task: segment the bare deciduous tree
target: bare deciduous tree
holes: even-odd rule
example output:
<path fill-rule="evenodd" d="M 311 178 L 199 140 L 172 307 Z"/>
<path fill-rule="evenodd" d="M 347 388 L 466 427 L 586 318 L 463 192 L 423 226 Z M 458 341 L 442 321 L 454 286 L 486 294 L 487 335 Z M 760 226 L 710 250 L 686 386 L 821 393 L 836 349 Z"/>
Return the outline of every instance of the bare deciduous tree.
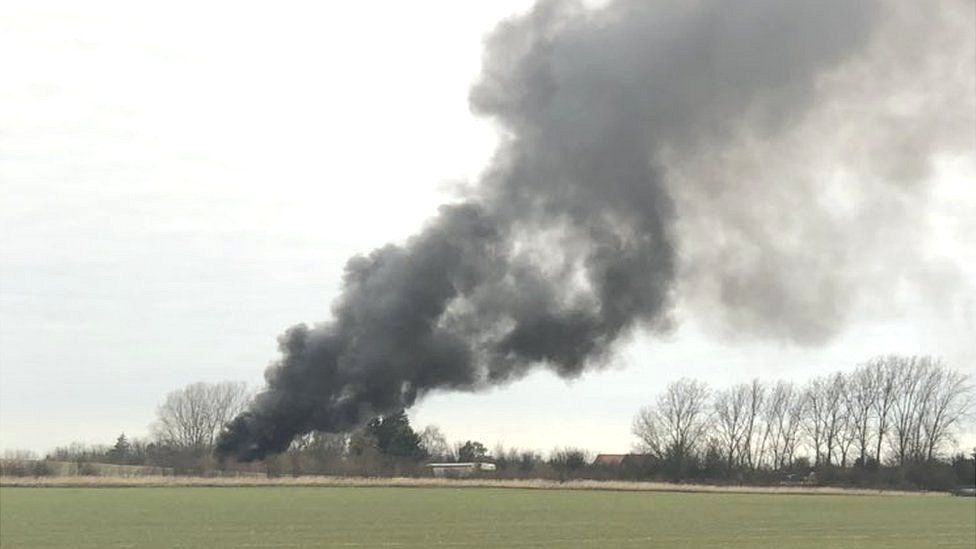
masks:
<path fill-rule="evenodd" d="M 800 444 L 801 434 L 801 429 L 803 418 L 807 411 L 807 403 L 803 396 L 790 385 L 790 396 L 788 400 L 787 414 L 782 437 L 784 445 L 783 448 L 784 465 L 788 465 L 792 464 L 796 455 L 796 451 Z"/>
<path fill-rule="evenodd" d="M 786 467 L 792 462 L 799 439 L 805 403 L 802 393 L 798 391 L 793 384 L 781 381 L 774 386 L 770 393 L 765 412 L 765 420 L 769 430 L 770 448 L 772 455 L 772 465 L 776 468 Z"/>
<path fill-rule="evenodd" d="M 771 389 L 770 394 L 763 412 L 769 435 L 769 445 L 772 468 L 781 467 L 782 461 L 783 447 L 781 443 L 783 427 L 790 392 L 792 392 L 792 386 L 784 382 L 779 382 Z"/>
<path fill-rule="evenodd" d="M 152 428 L 154 436 L 158 441 L 177 447 L 192 449 L 208 449 L 212 447 L 218 434 L 224 425 L 244 410 L 251 397 L 245 383 L 231 382 L 210 383 L 198 382 L 169 393 L 157 410 L 157 419 Z"/>
<path fill-rule="evenodd" d="M 896 397 L 896 382 L 897 372 L 894 364 L 899 358 L 895 356 L 887 356 L 883 357 L 877 357 L 868 362 L 867 367 L 873 378 L 874 396 L 872 400 L 872 408 L 876 424 L 876 445 L 875 458 L 877 462 L 881 464 L 883 443 L 890 428 L 890 413 Z"/>
<path fill-rule="evenodd" d="M 421 447 L 430 457 L 438 459 L 449 459 L 451 452 L 450 447 L 445 437 L 439 428 L 434 425 L 429 425 L 420 433 L 420 443 Z"/>
<path fill-rule="evenodd" d="M 847 467 L 849 459 L 852 455 L 852 448 L 857 449 L 856 442 L 858 438 L 858 431 L 856 423 L 857 413 L 853 408 L 854 400 L 850 393 L 855 390 L 853 374 L 838 373 L 837 376 L 840 387 L 840 401 L 838 405 L 840 412 L 840 430 L 838 436 L 838 448 L 840 456 L 840 467 Z"/>
<path fill-rule="evenodd" d="M 730 470 L 739 463 L 742 451 L 743 439 L 746 428 L 747 403 L 749 386 L 745 385 L 738 385 L 716 393 L 713 405 L 716 437 L 723 451 L 727 466 Z"/>
<path fill-rule="evenodd" d="M 828 382 L 822 378 L 818 378 L 811 381 L 804 390 L 802 398 L 805 402 L 805 413 L 803 420 L 804 431 L 814 452 L 814 462 L 817 466 L 822 464 L 826 455 L 826 438 L 823 427 L 829 422 L 827 418 L 829 412 L 827 408 L 828 392 Z"/>
<path fill-rule="evenodd" d="M 663 425 L 659 412 L 652 406 L 645 406 L 639 410 L 632 423 L 632 433 L 638 438 L 637 449 L 639 452 L 653 456 L 659 459 L 663 459 L 665 455 L 666 444 Z"/>
<path fill-rule="evenodd" d="M 705 383 L 685 378 L 669 384 L 653 408 L 645 408 L 640 411 L 634 421 L 634 432 L 648 451 L 662 457 L 667 456 L 680 464 L 696 451 L 704 440 L 709 424 L 709 412 L 708 408 L 709 390 Z"/>
<path fill-rule="evenodd" d="M 743 457 L 745 462 L 750 468 L 755 469 L 758 463 L 762 458 L 762 454 L 764 443 L 761 439 L 762 430 L 760 424 L 762 417 L 761 413 L 765 402 L 766 394 L 766 388 L 758 379 L 754 379 L 747 387 L 746 428 L 744 435 Z"/>
<path fill-rule="evenodd" d="M 824 409 L 823 418 L 824 422 L 823 427 L 824 442 L 826 447 L 826 465 L 834 464 L 835 454 L 840 453 L 846 421 L 845 411 L 843 407 L 845 387 L 845 380 L 843 375 L 838 372 L 828 377 L 823 385 Z"/>
<path fill-rule="evenodd" d="M 938 372 L 938 377 L 935 388 L 926 407 L 922 425 L 925 438 L 925 456 L 928 461 L 936 457 L 944 444 L 952 440 L 952 433 L 957 424 L 973 409 L 974 403 L 973 389 L 969 382 L 970 376 L 941 367 Z"/>
<path fill-rule="evenodd" d="M 921 414 L 929 393 L 932 389 L 930 377 L 934 365 L 929 357 L 891 357 L 890 365 L 895 373 L 896 392 L 892 408 L 892 424 L 893 436 L 891 442 L 895 458 L 900 465 L 912 460 L 917 459 L 921 441 Z"/>
<path fill-rule="evenodd" d="M 872 415 L 878 395 L 877 379 L 869 365 L 862 365 L 849 376 L 845 398 L 845 408 L 849 417 L 849 425 L 852 438 L 858 452 L 858 460 L 863 466 L 867 461 L 868 446 L 872 435 L 871 424 Z"/>

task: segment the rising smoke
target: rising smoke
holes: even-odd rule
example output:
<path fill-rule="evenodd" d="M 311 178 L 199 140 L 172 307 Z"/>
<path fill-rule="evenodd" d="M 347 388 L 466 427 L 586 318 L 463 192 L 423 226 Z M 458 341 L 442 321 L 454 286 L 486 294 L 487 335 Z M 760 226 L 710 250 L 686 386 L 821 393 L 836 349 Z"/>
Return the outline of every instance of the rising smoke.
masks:
<path fill-rule="evenodd" d="M 864 287 L 900 284 L 922 275 L 952 277 L 952 270 L 912 269 L 903 265 L 880 277 L 894 248 L 919 265 L 919 222 L 905 222 L 924 213 L 930 159 L 936 151 L 966 151 L 971 145 L 973 81 L 961 65 L 971 60 L 972 0 L 940 4 L 945 11 L 921 16 L 910 3 L 839 0 L 745 0 L 736 2 L 619 0 L 596 10 L 571 1 L 543 1 L 524 15 L 501 24 L 487 42 L 482 75 L 470 94 L 473 110 L 500 123 L 503 141 L 482 178 L 403 245 L 389 245 L 349 261 L 330 322 L 292 327 L 280 337 L 281 359 L 266 371 L 267 387 L 220 437 L 219 453 L 248 461 L 286 449 L 295 436 L 313 430 L 344 432 L 377 415 L 407 408 L 430 391 L 473 390 L 517 379 L 536 366 L 567 377 L 606 363 L 614 345 L 632 330 L 667 331 L 675 324 L 676 305 L 707 318 L 718 332 L 815 344 L 836 335 Z"/>

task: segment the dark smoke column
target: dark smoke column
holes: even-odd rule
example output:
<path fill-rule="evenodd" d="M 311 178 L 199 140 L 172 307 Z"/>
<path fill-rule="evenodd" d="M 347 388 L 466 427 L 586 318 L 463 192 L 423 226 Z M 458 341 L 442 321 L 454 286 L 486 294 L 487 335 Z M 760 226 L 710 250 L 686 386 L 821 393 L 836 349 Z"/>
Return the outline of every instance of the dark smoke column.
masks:
<path fill-rule="evenodd" d="M 604 363 L 616 340 L 633 328 L 667 329 L 677 262 L 674 208 L 656 155 L 662 146 L 692 147 L 739 112 L 768 102 L 770 118 L 782 116 L 786 97 L 807 89 L 818 68 L 839 59 L 859 42 L 871 3 L 836 0 L 817 2 L 778 0 L 753 1 L 732 7 L 722 2 L 653 2 L 618 1 L 596 12 L 585 9 L 578 2 L 542 1 L 529 15 L 503 23 L 488 42 L 482 77 L 470 94 L 474 111 L 500 121 L 508 136 L 475 190 L 460 203 L 448 205 L 404 246 L 389 245 L 347 262 L 343 290 L 333 306 L 333 320 L 316 326 L 296 325 L 279 338 L 282 358 L 266 372 L 267 386 L 249 409 L 230 424 L 218 443 L 219 454 L 247 461 L 285 450 L 295 436 L 312 430 L 338 432 L 355 428 L 373 416 L 407 408 L 431 390 L 472 390 L 517 379 L 538 365 L 568 377 Z M 832 39 L 821 40 L 827 28 Z"/>

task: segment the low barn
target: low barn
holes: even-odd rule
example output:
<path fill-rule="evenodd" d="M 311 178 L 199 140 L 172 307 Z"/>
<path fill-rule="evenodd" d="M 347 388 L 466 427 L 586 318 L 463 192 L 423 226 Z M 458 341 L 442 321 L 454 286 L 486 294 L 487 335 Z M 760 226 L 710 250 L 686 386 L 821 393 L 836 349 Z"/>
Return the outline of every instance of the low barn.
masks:
<path fill-rule="evenodd" d="M 628 456 L 627 454 L 598 454 L 593 462 L 593 466 L 603 466 L 614 467 L 622 465 L 624 461 Z"/>
<path fill-rule="evenodd" d="M 491 472 L 496 470 L 496 466 L 492 463 L 478 462 L 465 462 L 463 463 L 435 463 L 427 464 L 426 467 L 430 469 L 434 477 L 443 478 L 466 478 L 480 475 L 486 472 Z"/>

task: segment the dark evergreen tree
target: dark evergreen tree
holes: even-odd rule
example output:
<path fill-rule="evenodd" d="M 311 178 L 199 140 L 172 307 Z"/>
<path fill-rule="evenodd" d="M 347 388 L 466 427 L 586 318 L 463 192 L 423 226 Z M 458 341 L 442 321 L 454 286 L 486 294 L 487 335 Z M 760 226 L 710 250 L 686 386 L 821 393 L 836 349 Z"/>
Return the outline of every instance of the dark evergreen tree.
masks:
<path fill-rule="evenodd" d="M 126 463 L 131 453 L 131 446 L 123 432 L 117 439 L 115 444 L 108 453 L 108 456 L 111 462 L 121 464 Z"/>
<path fill-rule="evenodd" d="M 425 453 L 421 445 L 421 437 L 411 427 L 405 412 L 401 411 L 394 414 L 375 418 L 367 424 L 366 433 L 375 440 L 376 446 L 381 453 L 389 456 L 404 457 L 419 459 L 424 457 Z"/>
<path fill-rule="evenodd" d="M 487 456 L 487 449 L 483 444 L 477 441 L 473 441 L 467 440 L 458 450 L 457 454 L 459 462 L 470 462 L 484 460 Z"/>

